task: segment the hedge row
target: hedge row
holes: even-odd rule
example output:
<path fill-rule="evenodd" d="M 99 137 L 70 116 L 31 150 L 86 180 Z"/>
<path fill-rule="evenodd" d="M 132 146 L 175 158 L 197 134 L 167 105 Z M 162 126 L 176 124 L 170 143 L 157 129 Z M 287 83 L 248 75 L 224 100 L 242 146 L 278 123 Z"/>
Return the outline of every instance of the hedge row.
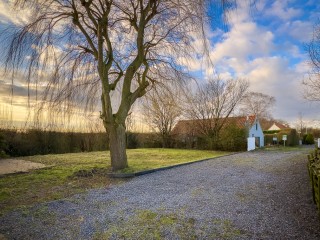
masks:
<path fill-rule="evenodd" d="M 59 132 L 51 131 L 47 131 L 32 129 L 24 131 L 0 129 L 0 157 L 13 156 L 11 157 L 37 155 L 81 152 L 98 151 L 107 150 L 109 145 L 108 137 L 106 132 L 92 133 Z M 246 132 L 242 129 L 234 127 L 222 132 L 219 141 L 215 141 L 208 136 L 187 138 L 182 139 L 175 136 L 171 136 L 166 147 L 177 148 L 184 148 L 216 150 L 235 151 L 246 150 Z M 163 141 L 157 134 L 151 133 L 129 133 L 127 135 L 127 148 L 159 148 L 163 147 Z"/>
<path fill-rule="evenodd" d="M 284 141 L 282 139 L 283 135 L 287 135 L 286 146 L 295 146 L 299 144 L 299 137 L 296 130 L 294 129 L 284 129 L 286 130 L 282 130 L 276 133 L 270 134 L 265 134 L 265 145 L 273 145 L 274 143 L 273 138 L 277 137 L 277 142 L 274 144 L 278 144 L 283 145 L 284 143 Z"/>
<path fill-rule="evenodd" d="M 0 132 L 0 153 L 12 156 L 25 156 L 42 154 L 61 153 L 66 153 L 90 151 L 95 151 L 106 150 L 108 145 L 108 139 L 106 133 L 84 133 L 62 132 L 35 130 L 22 131 L 14 130 L 2 130 Z"/>
<path fill-rule="evenodd" d="M 308 157 L 308 161 L 307 165 L 310 181 L 311 185 L 313 202 L 317 205 L 319 213 L 320 211 L 320 157 L 318 149 L 315 149 L 315 151 L 309 154 Z"/>

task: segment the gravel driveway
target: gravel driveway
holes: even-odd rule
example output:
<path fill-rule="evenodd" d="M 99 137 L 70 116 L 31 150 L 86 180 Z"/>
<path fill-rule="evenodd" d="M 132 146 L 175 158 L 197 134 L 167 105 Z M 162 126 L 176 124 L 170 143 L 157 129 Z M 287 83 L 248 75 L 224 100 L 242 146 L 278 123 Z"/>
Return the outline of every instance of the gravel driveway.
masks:
<path fill-rule="evenodd" d="M 37 205 L 33 207 L 9 213 L 0 218 L 0 232 L 8 239 L 309 239 L 320 239 L 320 230 L 319 217 L 312 201 L 310 187 L 306 167 L 306 153 L 300 150 L 287 152 L 279 151 L 257 151 L 237 154 L 137 177 L 126 183 L 106 189 L 91 190 L 87 193 L 74 196 L 70 198 Z"/>

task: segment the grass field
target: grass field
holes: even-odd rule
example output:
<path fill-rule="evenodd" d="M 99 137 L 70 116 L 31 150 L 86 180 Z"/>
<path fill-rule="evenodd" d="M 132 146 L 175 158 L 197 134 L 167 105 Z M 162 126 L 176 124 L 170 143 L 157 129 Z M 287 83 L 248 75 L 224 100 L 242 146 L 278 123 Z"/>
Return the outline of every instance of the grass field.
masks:
<path fill-rule="evenodd" d="M 74 194 L 83 192 L 89 189 L 103 187 L 107 187 L 113 184 L 120 184 L 126 180 L 112 179 L 107 177 L 106 173 L 111 171 L 109 151 L 101 152 L 77 153 L 22 157 L 20 159 L 46 164 L 48 168 L 36 170 L 23 174 L 16 174 L 0 177 L 0 214 L 14 208 L 27 206 L 35 203 L 64 198 Z M 127 151 L 129 167 L 122 172 L 134 172 L 151 169 L 204 159 L 205 158 L 212 158 L 228 154 L 228 152 L 172 149 L 133 149 Z"/>

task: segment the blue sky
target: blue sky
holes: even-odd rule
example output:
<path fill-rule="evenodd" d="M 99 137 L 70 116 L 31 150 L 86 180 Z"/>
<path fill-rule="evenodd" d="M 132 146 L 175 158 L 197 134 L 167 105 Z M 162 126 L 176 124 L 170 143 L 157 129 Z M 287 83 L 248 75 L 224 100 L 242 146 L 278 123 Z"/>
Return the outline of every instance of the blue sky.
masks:
<path fill-rule="evenodd" d="M 247 78 L 250 83 L 250 90 L 260 92 L 274 96 L 277 102 L 273 110 L 273 117 L 280 118 L 294 124 L 298 117 L 299 112 L 311 124 L 319 123 L 320 117 L 319 111 L 320 103 L 311 103 L 303 99 L 303 88 L 301 84 L 302 80 L 308 76 L 309 67 L 307 62 L 308 58 L 306 50 L 306 45 L 312 37 L 313 29 L 315 24 L 320 21 L 320 5 L 318 0 L 311 0 L 307 1 L 299 0 L 280 0 L 276 1 L 258 0 L 254 6 L 249 6 L 248 1 L 238 1 L 239 7 L 229 14 L 227 26 L 221 24 L 217 29 L 217 25 L 213 20 L 211 26 L 211 52 L 210 54 L 215 66 L 215 71 L 221 76 L 226 78 L 235 77 L 240 77 Z M 201 69 L 203 78 L 209 75 L 207 70 Z"/>
<path fill-rule="evenodd" d="M 314 25 L 320 21 L 320 7 L 319 0 L 279 0 L 275 1 L 265 0 L 256 0 L 255 6 L 249 6 L 249 1 L 239 0 L 237 9 L 228 13 L 228 22 L 223 24 L 221 19 L 213 18 L 207 29 L 207 35 L 211 43 L 210 56 L 214 66 L 214 71 L 224 78 L 247 78 L 250 83 L 250 90 L 270 95 L 276 97 L 276 103 L 273 109 L 273 117 L 285 120 L 293 125 L 298 118 L 299 113 L 312 125 L 318 124 L 320 128 L 320 103 L 311 103 L 303 99 L 303 93 L 302 80 L 308 76 L 309 67 L 307 63 L 308 57 L 304 46 L 311 39 Z M 6 1 L 0 0 L 0 28 L 9 23 L 17 23 L 28 18 L 28 11 L 17 16 L 8 9 Z M 189 60 L 186 64 L 188 68 L 202 79 L 206 79 L 212 75 L 212 70 L 205 67 L 197 60 Z M 10 82 L 1 77 L 0 102 L 9 101 L 6 91 L 10 90 Z M 16 105 L 22 105 L 25 100 L 21 98 Z M 213 14 L 219 14 L 219 11 L 214 11 Z"/>

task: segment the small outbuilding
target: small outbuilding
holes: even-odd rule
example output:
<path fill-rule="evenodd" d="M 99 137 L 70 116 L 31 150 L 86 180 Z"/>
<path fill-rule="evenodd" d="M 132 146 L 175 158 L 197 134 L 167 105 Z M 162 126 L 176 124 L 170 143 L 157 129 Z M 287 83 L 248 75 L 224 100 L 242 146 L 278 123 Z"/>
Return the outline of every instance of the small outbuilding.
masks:
<path fill-rule="evenodd" d="M 248 126 L 248 137 L 254 137 L 255 139 L 255 143 L 256 147 L 263 147 L 264 145 L 264 134 L 261 126 L 258 120 L 255 116 L 251 116 L 247 118 L 254 118 L 254 120 L 252 121 L 248 121 L 249 125 Z"/>

